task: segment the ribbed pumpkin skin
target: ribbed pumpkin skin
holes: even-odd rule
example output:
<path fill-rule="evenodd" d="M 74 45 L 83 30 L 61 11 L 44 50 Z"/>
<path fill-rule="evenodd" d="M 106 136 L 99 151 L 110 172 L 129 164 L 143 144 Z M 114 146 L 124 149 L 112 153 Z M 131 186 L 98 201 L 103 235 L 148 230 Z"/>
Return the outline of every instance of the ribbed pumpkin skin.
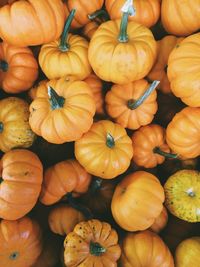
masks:
<path fill-rule="evenodd" d="M 113 85 L 106 95 L 105 99 L 106 105 L 106 110 L 109 115 L 115 120 L 115 122 L 126 128 L 135 130 L 139 128 L 144 125 L 151 123 L 157 110 L 157 101 L 156 103 L 157 93 L 155 89 L 140 106 L 135 109 L 131 110 L 127 105 L 128 101 L 132 99 L 136 100 L 143 95 L 146 90 L 150 86 L 146 80 L 142 79 L 134 82 L 122 85 Z"/>
<path fill-rule="evenodd" d="M 37 61 L 34 56 L 31 50 L 27 47 L 21 48 L 14 46 L 8 44 L 3 41 L 0 45 L 0 62 L 4 61 L 8 64 L 8 68 L 5 72 L 1 67 L 0 70 L 0 85 L 2 89 L 8 93 L 19 93 L 28 90 L 34 83 L 38 76 L 38 66 Z"/>
<path fill-rule="evenodd" d="M 14 148 L 26 148 L 30 147 L 35 139 L 35 135 L 31 129 L 28 121 L 30 113 L 29 112 L 29 104 L 22 99 L 15 97 L 9 97 L 4 99 L 0 100 L 0 121 L 1 125 L 0 130 L 0 150 L 6 152 Z"/>
<path fill-rule="evenodd" d="M 175 115 L 171 122 L 169 123 L 167 128 L 166 131 L 166 137 L 167 143 L 171 149 L 181 157 L 187 159 L 195 158 L 200 155 L 200 108 L 197 108 L 187 107 Z"/>
<path fill-rule="evenodd" d="M 155 24 L 158 20 L 160 16 L 160 0 L 134 0 L 133 2 L 136 13 L 134 16 L 130 16 L 128 20 L 133 21 L 139 23 L 149 28 Z M 121 9 L 123 6 L 125 2 L 124 0 L 106 0 L 105 3 L 106 8 L 112 20 L 116 19 L 120 19 L 122 14 Z"/>
<path fill-rule="evenodd" d="M 33 208 L 37 201 L 40 193 L 43 176 L 43 167 L 37 155 L 30 151 L 23 149 L 16 149 L 5 153 L 1 159 L 0 164 L 0 175 L 2 178 L 0 190 L 0 218 L 10 220 L 14 220 L 18 219 L 22 217 L 26 214 Z"/>
<path fill-rule="evenodd" d="M 7 5 L 0 9 L 0 37 L 5 41 L 10 44 L 22 47 L 29 46 L 40 45 L 58 39 L 62 32 L 64 24 L 65 16 L 62 0 L 31 0 L 25 1 L 21 0 L 13 3 L 14 4 Z"/>
<path fill-rule="evenodd" d="M 128 38 L 128 42 L 122 43 L 119 42 L 118 39 L 120 31 L 120 20 L 113 21 L 108 21 L 101 24 L 94 34 L 90 42 L 89 47 L 88 53 L 89 61 L 94 71 L 99 78 L 105 81 L 109 81 L 118 84 L 126 84 L 133 81 L 141 79 L 147 75 L 151 69 L 154 63 L 156 58 L 157 50 L 156 42 L 151 31 L 144 26 L 135 22 L 129 22 L 127 29 Z"/>
<path fill-rule="evenodd" d="M 162 240 L 158 235 L 150 231 L 145 231 L 137 233 L 128 233 L 124 239 L 121 247 L 122 249 L 122 254 L 120 260 L 119 267 L 141 267 L 139 266 L 146 267 L 174 267 L 174 261 L 172 256 L 168 248 Z"/>
<path fill-rule="evenodd" d="M 40 254 L 42 250 L 42 235 L 41 230 L 38 224 L 34 221 L 27 217 L 24 217 L 16 221 L 0 220 L 0 252 L 1 250 L 0 258 L 0 262 L 2 267 L 31 267 L 32 265 Z"/>
<path fill-rule="evenodd" d="M 163 208 L 163 203 L 165 198 L 164 194 L 164 190 L 159 181 L 154 175 L 145 171 L 137 171 L 126 176 L 117 186 L 114 193 L 111 205 L 112 214 L 116 222 L 124 229 L 128 231 L 139 231 L 144 230 L 148 228 L 153 224 L 155 220 L 160 214 Z"/>
<path fill-rule="evenodd" d="M 183 0 L 185 1 L 179 0 L 162 0 L 161 7 L 161 20 L 164 27 L 167 32 L 173 34 L 177 36 L 186 36 L 191 34 L 195 32 L 199 29 L 200 25 L 199 18 L 200 18 L 199 14 L 200 4 L 199 0 Z"/>
<path fill-rule="evenodd" d="M 200 107 L 200 94 L 199 90 L 200 84 L 200 61 L 197 56 L 200 52 L 200 33 L 196 33 L 186 38 L 176 46 L 169 56 L 167 73 L 170 83 L 172 92 L 175 96 L 180 98 L 187 105 L 193 107 Z"/>
<path fill-rule="evenodd" d="M 82 31 L 83 36 L 87 38 L 88 40 L 92 40 L 91 39 L 96 31 L 98 29 L 99 25 L 97 22 L 93 21 L 90 22 L 84 26 L 83 30 Z"/>
<path fill-rule="evenodd" d="M 43 204 L 48 205 L 53 204 L 57 202 L 68 193 L 72 193 L 79 194 L 87 192 L 87 190 L 91 180 L 91 175 L 85 171 L 85 169 L 75 160 L 67 160 L 58 163 L 51 167 L 46 170 L 44 174 L 44 179 L 40 196 L 40 200 Z"/>
<path fill-rule="evenodd" d="M 162 211 L 160 214 L 155 220 L 151 227 L 148 229 L 156 233 L 158 233 L 162 231 L 166 226 L 168 221 L 168 213 L 166 208 L 165 207 L 164 205 Z"/>

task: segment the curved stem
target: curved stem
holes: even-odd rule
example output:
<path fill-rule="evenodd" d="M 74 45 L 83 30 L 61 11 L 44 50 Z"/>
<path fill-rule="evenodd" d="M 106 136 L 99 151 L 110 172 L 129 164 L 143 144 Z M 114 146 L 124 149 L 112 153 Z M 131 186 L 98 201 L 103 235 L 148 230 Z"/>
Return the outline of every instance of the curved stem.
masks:
<path fill-rule="evenodd" d="M 115 146 L 115 142 L 113 136 L 109 133 L 107 133 L 106 140 L 106 144 L 109 148 L 113 148 Z"/>
<path fill-rule="evenodd" d="M 101 187 L 103 180 L 104 179 L 99 178 L 95 178 L 92 182 L 90 186 L 89 190 L 91 194 L 95 194 L 97 190 L 99 190 Z"/>
<path fill-rule="evenodd" d="M 2 133 L 4 128 L 3 124 L 4 123 L 0 122 L 0 133 Z"/>
<path fill-rule="evenodd" d="M 4 72 L 6 72 L 7 71 L 9 66 L 7 62 L 3 60 L 0 60 L 0 69 Z"/>
<path fill-rule="evenodd" d="M 159 147 L 155 147 L 153 150 L 153 152 L 167 158 L 173 158 L 175 159 L 179 156 L 177 154 L 169 153 L 162 151 Z"/>
<path fill-rule="evenodd" d="M 48 94 L 51 107 L 52 111 L 53 110 L 59 109 L 63 107 L 65 102 L 65 99 L 57 94 L 56 92 L 52 87 L 48 86 Z"/>
<path fill-rule="evenodd" d="M 132 99 L 128 100 L 128 101 L 127 105 L 129 109 L 133 110 L 139 107 L 149 96 L 156 88 L 160 82 L 161 81 L 154 81 L 150 86 L 140 98 L 136 100 Z"/>
<path fill-rule="evenodd" d="M 98 10 L 94 12 L 93 13 L 88 15 L 88 18 L 91 20 L 97 19 L 96 18 L 101 16 L 105 18 L 107 20 L 109 20 L 109 16 L 107 12 L 106 11 L 106 10 L 101 9 L 99 10 Z"/>
<path fill-rule="evenodd" d="M 106 252 L 106 248 L 105 248 L 98 243 L 90 242 L 90 254 L 94 255 L 95 256 L 99 256 Z"/>
<path fill-rule="evenodd" d="M 70 47 L 68 43 L 67 44 L 67 39 L 70 29 L 71 24 L 75 15 L 76 10 L 74 9 L 73 8 L 69 15 L 66 21 L 63 32 L 61 36 L 61 40 L 60 42 L 59 49 L 64 52 L 69 50 Z"/>

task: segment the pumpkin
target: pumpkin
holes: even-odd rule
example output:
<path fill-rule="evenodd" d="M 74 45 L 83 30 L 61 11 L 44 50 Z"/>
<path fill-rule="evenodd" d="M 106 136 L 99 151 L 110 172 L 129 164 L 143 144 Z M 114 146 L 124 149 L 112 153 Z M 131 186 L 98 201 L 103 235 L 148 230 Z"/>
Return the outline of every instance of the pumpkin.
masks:
<path fill-rule="evenodd" d="M 149 28 L 153 26 L 158 20 L 160 16 L 160 8 L 161 10 L 160 4 L 160 0 L 134 0 L 133 3 L 134 3 L 135 13 L 134 15 L 129 17 L 129 20 L 132 21 L 139 23 Z M 121 18 L 122 11 L 121 11 L 125 1 L 123 0 L 106 0 L 105 3 L 106 8 L 112 20 L 119 19 Z"/>
<path fill-rule="evenodd" d="M 41 89 L 41 94 L 37 93 L 37 98 L 30 104 L 30 114 L 29 121 L 31 128 L 37 135 L 41 136 L 50 143 L 59 144 L 76 140 L 80 138 L 83 134 L 89 130 L 93 122 L 93 118 L 96 108 L 92 92 L 88 84 L 82 81 L 70 81 L 64 78 L 57 80 L 50 80 L 49 82 L 40 84 L 42 87 L 46 86 L 46 90 Z"/>
<path fill-rule="evenodd" d="M 16 1 L 17 0 L 1 0 L 0 5 L 0 7 L 2 7 L 7 4 L 9 3 L 10 4 Z"/>
<path fill-rule="evenodd" d="M 155 81 L 152 85 L 149 85 L 147 81 L 143 79 L 136 81 L 127 84 L 121 85 L 116 84 L 112 86 L 110 91 L 108 91 L 105 98 L 106 106 L 106 110 L 109 115 L 119 124 L 126 128 L 131 129 L 137 129 L 141 126 L 151 123 L 157 110 L 157 104 L 156 100 L 157 94 L 155 89 L 159 82 Z"/>
<path fill-rule="evenodd" d="M 30 151 L 23 149 L 16 149 L 8 152 L 4 154 L 0 161 L 0 185 L 1 183 L 0 192 L 0 218 L 8 220 L 17 220 L 25 215 L 34 207 L 36 203 L 40 193 L 43 176 L 43 168 L 42 164 L 36 154 Z"/>
<path fill-rule="evenodd" d="M 130 138 L 127 134 L 124 128 L 118 124 L 112 122 L 107 120 L 102 120 L 93 124 L 88 132 L 83 135 L 80 139 L 75 142 L 75 157 L 79 162 L 86 170 L 86 171 L 95 176 L 100 177 L 106 179 L 111 179 L 123 173 L 128 169 L 133 153 L 132 143 Z"/>
<path fill-rule="evenodd" d="M 178 246 L 175 253 L 175 261 L 176 267 L 182 267 L 195 266 L 199 267 L 200 265 L 199 257 L 200 253 L 200 236 L 196 236 L 187 239 L 181 242 Z"/>
<path fill-rule="evenodd" d="M 14 148 L 20 147 L 25 148 L 30 147 L 35 139 L 35 135 L 32 131 L 28 122 L 29 116 L 29 104 L 22 99 L 15 97 L 9 97 L 4 99 L 0 100 L 0 150 L 6 152 Z"/>
<path fill-rule="evenodd" d="M 82 32 L 83 36 L 88 40 L 90 41 L 92 37 L 98 28 L 100 24 L 99 23 L 95 21 L 92 21 L 90 22 L 83 27 Z"/>
<path fill-rule="evenodd" d="M 156 176 L 152 174 L 145 171 L 137 171 L 124 177 L 122 181 L 116 186 L 112 200 L 111 206 L 112 214 L 115 220 L 119 226 L 128 231 L 135 231 L 144 230 L 148 228 L 153 224 L 155 220 L 160 214 L 163 208 L 164 196 L 164 190 Z"/>
<path fill-rule="evenodd" d="M 180 170 L 174 174 L 169 177 L 164 186 L 166 198 L 165 202 L 168 209 L 173 215 L 183 220 L 190 222 L 200 222 L 200 197 L 199 199 L 200 191 L 200 175 L 198 171 L 192 170 Z"/>
<path fill-rule="evenodd" d="M 94 71 L 99 78 L 105 81 L 109 81 L 118 84 L 126 84 L 133 81 L 141 79 L 147 75 L 151 69 L 156 59 L 157 49 L 156 42 L 151 31 L 144 26 L 135 22 L 128 22 L 128 17 L 132 8 L 132 4 L 123 14 L 122 20 L 112 20 L 102 23 L 96 31 L 90 42 L 88 53 L 89 61 Z"/>
<path fill-rule="evenodd" d="M 138 266 L 147 267 L 174 267 L 174 261 L 172 256 L 168 248 L 162 240 L 158 235 L 150 231 L 146 230 L 138 233 L 128 233 L 123 240 L 122 246 L 122 253 L 119 266 L 122 267 L 134 267 Z"/>
<path fill-rule="evenodd" d="M 178 0 L 173 0 L 169 1 L 167 0 L 163 0 L 161 4 L 161 18 L 162 24 L 167 32 L 173 34 L 177 36 L 185 36 L 190 35 L 194 32 L 198 30 L 200 26 L 199 19 L 199 13 L 200 3 L 198 0 L 192 1 L 192 6 L 190 0 L 186 0 L 182 1 Z M 191 48 L 190 51 L 192 51 Z"/>
<path fill-rule="evenodd" d="M 3 40 L 12 45 L 20 46 L 21 47 L 39 45 L 50 42 L 54 40 L 58 39 L 63 29 L 65 16 L 62 0 L 30 0 L 26 1 L 20 0 L 8 5 L 6 5 L 0 9 L 0 36 Z"/>
<path fill-rule="evenodd" d="M 155 124 L 151 124 L 142 127 L 138 130 L 133 133 L 132 138 L 132 142 L 134 150 L 134 155 L 132 159 L 138 166 L 142 166 L 146 168 L 153 168 L 157 166 L 158 164 L 162 164 L 166 158 L 164 157 L 175 158 L 178 156 L 175 154 L 169 153 L 170 151 L 165 139 L 165 129 L 160 126 L 160 125 Z"/>
<path fill-rule="evenodd" d="M 160 214 L 155 220 L 154 222 L 149 229 L 150 230 L 156 233 L 160 233 L 166 226 L 168 221 L 168 215 L 167 210 L 163 205 L 163 208 Z"/>
<path fill-rule="evenodd" d="M 102 10 L 101 12 L 102 5 L 103 7 L 104 0 L 94 0 L 90 2 L 83 0 L 69 0 L 64 2 L 66 16 L 68 16 L 73 9 L 76 9 L 76 14 L 74 19 L 72 23 L 72 28 L 80 28 L 84 26 L 90 22 L 90 20 L 99 15 L 102 15 L 100 14 L 104 12 Z"/>
<path fill-rule="evenodd" d="M 49 80 L 42 80 L 29 90 L 28 93 L 29 100 L 33 101 L 34 100 L 35 100 L 37 96 L 46 96 L 47 94 L 46 86 L 45 86 L 48 81 Z"/>
<path fill-rule="evenodd" d="M 165 94 L 171 93 L 171 89 L 167 74 L 168 60 L 169 56 L 171 52 L 174 48 L 177 45 L 184 39 L 182 38 L 178 38 L 172 35 L 164 36 L 161 40 L 157 41 L 158 52 L 156 61 L 153 67 L 147 76 L 151 81 L 158 80 L 161 82 L 158 86 L 159 89 Z"/>
<path fill-rule="evenodd" d="M 57 234 L 65 236 L 72 231 L 73 231 L 74 227 L 80 222 L 85 220 L 85 218 L 83 214 L 79 211 L 68 205 L 64 204 L 59 204 L 61 205 L 56 206 L 50 211 L 48 219 L 49 224 L 51 231 Z"/>
<path fill-rule="evenodd" d="M 181 156 L 179 157 L 191 159 L 189 158 L 194 158 L 200 155 L 200 145 L 199 147 L 200 141 L 200 108 L 198 108 L 186 107 L 175 115 L 171 122 L 169 124 L 166 130 L 166 140 L 169 146 L 175 153 L 180 155 Z"/>
<path fill-rule="evenodd" d="M 168 61 L 168 66 L 167 73 L 170 83 L 172 92 L 175 96 L 180 98 L 187 105 L 193 107 L 200 107 L 200 97 L 199 88 L 200 78 L 199 73 L 200 69 L 197 55 L 200 51 L 200 33 L 196 33 L 186 38 L 176 46 L 170 54 Z"/>
<path fill-rule="evenodd" d="M 50 167 L 46 170 L 44 174 L 44 178 L 41 192 L 40 197 L 40 201 L 45 205 L 50 205 L 55 203 L 62 199 L 68 193 L 81 194 L 87 192 L 91 179 L 91 175 L 85 171 L 85 169 L 75 160 L 67 160 L 58 163 Z"/>
<path fill-rule="evenodd" d="M 34 221 L 27 217 L 22 218 L 14 221 L 2 220 L 0 222 L 0 258 L 1 266 L 8 267 L 13 267 L 11 266 L 20 267 L 30 267 L 36 261 L 42 250 L 42 234 L 39 225 Z"/>
<path fill-rule="evenodd" d="M 101 266 L 108 266 L 117 267 L 117 260 L 119 259 L 121 252 L 120 246 L 118 244 L 118 237 L 117 233 L 108 223 L 97 220 L 90 220 L 85 222 L 81 222 L 75 226 L 73 232 L 69 233 L 65 239 L 64 244 L 64 261 L 66 266 L 70 267 L 83 265 L 96 267 Z"/>
<path fill-rule="evenodd" d="M 14 46 L 8 44 L 3 41 L 0 45 L 0 85 L 2 89 L 8 93 L 19 93 L 28 90 L 33 84 L 37 78 L 38 74 L 38 65 L 36 60 L 33 55 L 32 51 L 28 47 L 21 48 Z"/>

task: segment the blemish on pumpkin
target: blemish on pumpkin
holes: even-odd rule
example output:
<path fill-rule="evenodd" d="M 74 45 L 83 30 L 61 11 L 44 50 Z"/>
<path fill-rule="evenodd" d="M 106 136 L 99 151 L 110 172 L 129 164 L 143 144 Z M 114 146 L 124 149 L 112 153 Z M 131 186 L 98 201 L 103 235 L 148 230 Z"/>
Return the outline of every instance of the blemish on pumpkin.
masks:
<path fill-rule="evenodd" d="M 20 254 L 18 253 L 20 252 L 14 252 L 8 257 L 12 260 L 17 260 Z"/>
<path fill-rule="evenodd" d="M 122 194 L 124 194 L 126 192 L 126 188 L 122 188 L 121 193 Z"/>

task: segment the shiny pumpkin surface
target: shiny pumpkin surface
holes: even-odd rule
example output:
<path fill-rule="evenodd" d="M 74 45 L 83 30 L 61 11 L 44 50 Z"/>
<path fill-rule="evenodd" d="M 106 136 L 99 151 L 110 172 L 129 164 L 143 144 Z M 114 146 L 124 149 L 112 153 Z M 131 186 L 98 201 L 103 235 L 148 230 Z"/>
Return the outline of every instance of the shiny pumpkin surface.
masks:
<path fill-rule="evenodd" d="M 85 193 L 87 190 L 91 180 L 91 175 L 85 171 L 85 169 L 75 160 L 67 160 L 58 163 L 50 167 L 45 171 L 44 175 L 44 179 L 40 196 L 40 200 L 43 204 L 48 205 L 53 204 L 57 202 L 68 193 L 74 192 L 72 193 L 78 194 Z"/>
<path fill-rule="evenodd" d="M 93 124 L 89 131 L 83 135 L 80 139 L 75 142 L 75 157 L 86 170 L 93 175 L 106 179 L 110 179 L 114 178 L 127 170 L 130 164 L 130 161 L 133 155 L 132 143 L 124 128 L 118 124 L 112 122 L 107 120 L 103 120 Z"/>
<path fill-rule="evenodd" d="M 124 239 L 122 245 L 122 255 L 120 259 L 119 267 L 174 267 L 174 261 L 169 249 L 158 235 L 150 231 L 145 231 L 137 233 L 128 233 Z"/>
<path fill-rule="evenodd" d="M 185 107 L 182 111 L 181 111 L 176 114 L 172 120 L 168 125 L 166 131 L 166 139 L 169 146 L 174 152 L 178 154 L 182 157 L 186 159 L 196 158 L 196 157 L 200 155 L 200 145 L 199 147 L 200 141 L 200 108 Z"/>
<path fill-rule="evenodd" d="M 146 80 L 142 79 L 134 82 L 122 85 L 113 85 L 106 95 L 105 99 L 106 105 L 106 110 L 109 115 L 118 123 L 124 127 L 130 129 L 137 129 L 144 125 L 151 123 L 157 110 L 157 101 L 156 103 L 157 94 L 155 90 L 149 95 L 143 103 L 136 108 L 132 109 L 132 108 L 128 106 L 129 101 L 133 102 L 139 99 L 144 93 L 150 85 Z"/>
<path fill-rule="evenodd" d="M 14 148 L 27 148 L 32 145 L 35 138 L 35 135 L 31 129 L 28 122 L 29 116 L 29 108 L 28 103 L 21 99 L 16 97 L 10 97 L 0 100 L 0 150 L 6 152 Z"/>
<path fill-rule="evenodd" d="M 133 22 L 128 22 L 127 32 L 128 38 L 127 42 L 120 42 L 118 39 L 120 32 L 120 20 L 116 20 L 114 21 L 109 21 L 101 24 L 93 36 L 90 42 L 88 53 L 89 61 L 94 71 L 102 80 L 106 81 L 110 81 L 117 84 L 125 84 L 133 81 L 138 80 L 146 76 L 152 67 L 156 58 L 157 49 L 155 40 L 151 31 L 143 25 Z"/>
<path fill-rule="evenodd" d="M 183 220 L 190 222 L 200 222 L 200 175 L 198 171 L 192 170 L 181 170 L 170 176 L 164 186 L 166 198 L 166 206 L 171 213 L 175 216 Z"/>
<path fill-rule="evenodd" d="M 40 228 L 38 224 L 34 221 L 27 217 L 24 217 L 15 221 L 1 220 L 0 223 L 0 262 L 2 267 L 31 267 L 32 265 L 40 254 L 42 250 L 42 233 Z"/>
<path fill-rule="evenodd" d="M 148 228 L 153 224 L 155 220 L 160 214 L 163 208 L 163 203 L 165 198 L 164 194 L 164 190 L 156 176 L 152 175 L 152 174 L 145 171 L 137 171 L 126 176 L 117 186 L 114 193 L 112 200 L 111 206 L 112 214 L 116 222 L 124 229 L 128 231 L 133 231 L 144 230 Z"/>
<path fill-rule="evenodd" d="M 40 193 L 43 176 L 43 167 L 37 155 L 30 151 L 23 149 L 16 149 L 8 152 L 4 154 L 0 161 L 0 180 L 1 184 L 0 189 L 0 218 L 8 220 L 15 220 L 20 218 L 26 214 L 34 207 L 36 203 Z"/>
<path fill-rule="evenodd" d="M 170 83 L 172 92 L 175 96 L 180 98 L 187 105 L 193 107 L 200 107 L 200 94 L 199 90 L 200 84 L 200 76 L 199 57 L 196 56 L 200 53 L 200 33 L 196 33 L 186 38 L 178 44 L 176 45 L 174 49 L 171 53 L 168 60 L 168 66 L 167 73 Z"/>
<path fill-rule="evenodd" d="M 6 5 L 0 9 L 0 37 L 5 41 L 10 44 L 22 47 L 27 46 L 39 45 L 50 42 L 54 40 L 58 39 L 63 29 L 65 16 L 62 0 L 30 0 L 26 1 L 20 0 L 8 5 Z"/>
<path fill-rule="evenodd" d="M 108 223 L 97 220 L 90 220 L 77 224 L 72 232 L 68 234 L 64 242 L 64 259 L 65 265 L 69 267 L 80 266 L 87 266 L 100 267 L 98 266 L 107 267 L 117 267 L 117 261 L 121 254 L 121 250 L 118 244 L 118 237 L 117 233 Z"/>

